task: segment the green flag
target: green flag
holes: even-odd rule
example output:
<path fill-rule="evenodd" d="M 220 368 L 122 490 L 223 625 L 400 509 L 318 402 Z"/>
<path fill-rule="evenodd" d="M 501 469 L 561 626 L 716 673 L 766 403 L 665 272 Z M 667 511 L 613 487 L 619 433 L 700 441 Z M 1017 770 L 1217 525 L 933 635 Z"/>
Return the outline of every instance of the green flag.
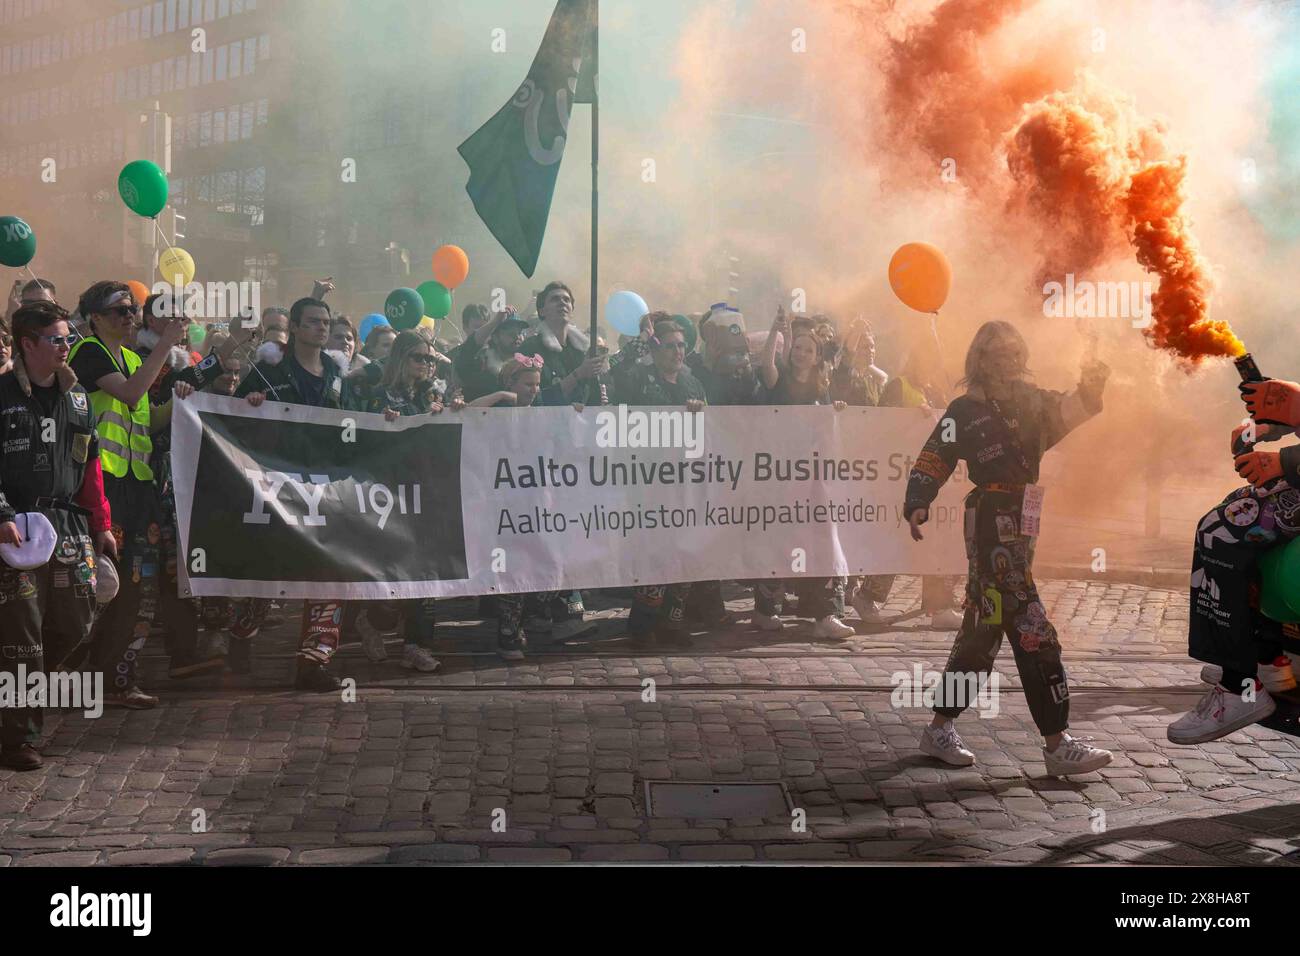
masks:
<path fill-rule="evenodd" d="M 559 0 L 530 71 L 513 98 L 457 149 L 471 170 L 466 189 L 480 218 L 528 277 L 533 276 L 539 256 L 574 102 L 595 102 L 595 41 L 597 0 Z"/>

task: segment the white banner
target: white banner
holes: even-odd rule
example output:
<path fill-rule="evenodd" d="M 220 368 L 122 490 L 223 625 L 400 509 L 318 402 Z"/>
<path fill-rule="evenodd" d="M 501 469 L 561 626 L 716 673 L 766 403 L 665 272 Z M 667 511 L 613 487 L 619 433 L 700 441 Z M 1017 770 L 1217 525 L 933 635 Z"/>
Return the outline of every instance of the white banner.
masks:
<path fill-rule="evenodd" d="M 963 464 L 938 496 L 922 542 L 913 542 L 901 513 L 907 474 L 939 414 L 922 410 L 804 406 L 711 407 L 692 417 L 681 409 L 587 408 L 472 409 L 386 423 L 381 416 L 268 403 L 258 410 L 239 400 L 198 393 L 175 407 L 173 452 L 180 530 L 194 595 L 367 599 L 523 592 L 695 581 L 885 573 L 964 574 L 961 497 L 970 489 Z"/>

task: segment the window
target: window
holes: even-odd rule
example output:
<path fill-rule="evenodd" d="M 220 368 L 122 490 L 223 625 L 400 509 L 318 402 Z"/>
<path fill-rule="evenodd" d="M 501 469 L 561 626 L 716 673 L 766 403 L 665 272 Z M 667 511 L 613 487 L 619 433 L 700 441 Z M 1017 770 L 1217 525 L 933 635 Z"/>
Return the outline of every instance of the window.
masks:
<path fill-rule="evenodd" d="M 202 62 L 202 82 L 205 86 L 213 81 L 213 71 L 215 56 L 213 51 L 210 49 L 205 53 L 200 55 Z"/>
<path fill-rule="evenodd" d="M 243 74 L 254 74 L 255 68 L 256 45 L 251 37 L 244 41 L 244 55 Z"/>
<path fill-rule="evenodd" d="M 232 15 L 237 15 L 244 12 L 244 4 L 243 0 L 232 0 L 231 7 L 231 11 Z"/>
<path fill-rule="evenodd" d="M 164 31 L 164 4 L 162 0 L 158 0 L 153 5 L 152 12 L 153 36 L 161 35 Z"/>
<path fill-rule="evenodd" d="M 241 109 L 241 124 L 240 139 L 244 140 L 248 140 L 252 138 L 254 124 L 256 116 L 256 105 L 253 103 L 245 103 Z"/>
<path fill-rule="evenodd" d="M 151 95 L 158 96 L 163 92 L 164 61 L 160 61 L 153 64 L 150 69 L 151 74 L 150 79 L 150 87 Z"/>
<path fill-rule="evenodd" d="M 178 0 L 177 13 L 177 29 L 183 29 L 188 28 L 189 24 L 190 4 L 190 0 Z"/>
<path fill-rule="evenodd" d="M 165 22 L 164 31 L 168 33 L 173 32 L 176 28 L 176 10 L 177 0 L 165 0 Z"/>
<path fill-rule="evenodd" d="M 216 110 L 213 115 L 212 131 L 213 133 L 213 142 L 220 145 L 226 141 L 226 136 L 227 128 L 225 110 Z"/>
<path fill-rule="evenodd" d="M 125 96 L 128 101 L 135 100 L 139 94 L 137 88 L 137 68 L 131 67 L 126 72 Z"/>
<path fill-rule="evenodd" d="M 188 77 L 188 85 L 192 88 L 199 85 L 201 61 L 201 54 L 195 53 L 189 54 Z"/>
<path fill-rule="evenodd" d="M 197 148 L 200 141 L 200 114 L 196 112 L 189 115 L 186 122 L 187 134 L 187 142 L 188 148 Z"/>
<path fill-rule="evenodd" d="M 209 146 L 212 141 L 212 115 L 211 111 L 204 111 L 200 117 L 200 127 L 199 146 Z"/>
<path fill-rule="evenodd" d="M 215 58 L 216 62 L 215 73 L 215 82 L 221 82 L 227 80 L 227 68 L 229 49 L 228 45 L 222 45 L 215 50 Z"/>
<path fill-rule="evenodd" d="M 153 34 L 152 13 L 152 7 L 146 4 L 140 11 L 140 37 L 146 39 L 150 38 Z"/>
<path fill-rule="evenodd" d="M 258 59 L 264 61 L 270 58 L 270 36 L 267 34 L 261 34 L 258 39 Z"/>
<path fill-rule="evenodd" d="M 127 25 L 128 23 L 128 39 L 132 41 L 140 39 L 141 21 L 141 11 L 138 9 L 133 9 L 129 11 Z"/>
<path fill-rule="evenodd" d="M 230 44 L 229 63 L 229 75 L 230 79 L 236 79 L 241 75 L 242 69 L 242 41 L 237 40 Z"/>
<path fill-rule="evenodd" d="M 257 116 L 256 123 L 260 126 L 269 124 L 269 99 L 260 99 L 257 104 Z"/>
<path fill-rule="evenodd" d="M 230 15 L 230 0 L 218 0 L 217 18 L 224 18 Z"/>
<path fill-rule="evenodd" d="M 206 21 L 210 22 L 216 19 L 216 0 L 206 0 Z"/>
<path fill-rule="evenodd" d="M 192 25 L 196 26 L 201 24 L 203 20 L 202 0 L 192 0 L 190 10 L 190 20 Z"/>

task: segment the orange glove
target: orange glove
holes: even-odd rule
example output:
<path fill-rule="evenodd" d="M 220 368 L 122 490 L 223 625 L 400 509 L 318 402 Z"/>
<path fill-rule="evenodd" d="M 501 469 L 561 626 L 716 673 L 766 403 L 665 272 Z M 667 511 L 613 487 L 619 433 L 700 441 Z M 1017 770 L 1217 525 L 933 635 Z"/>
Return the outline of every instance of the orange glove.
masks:
<path fill-rule="evenodd" d="M 1283 471 L 1279 452 L 1260 452 L 1256 451 L 1237 456 L 1234 460 L 1234 465 L 1238 473 L 1256 487 L 1261 487 L 1271 481 L 1283 477 Z"/>
<path fill-rule="evenodd" d="M 1266 380 L 1261 382 L 1243 382 L 1238 386 L 1249 413 L 1257 421 L 1292 426 L 1300 425 L 1300 383 L 1282 380 Z"/>

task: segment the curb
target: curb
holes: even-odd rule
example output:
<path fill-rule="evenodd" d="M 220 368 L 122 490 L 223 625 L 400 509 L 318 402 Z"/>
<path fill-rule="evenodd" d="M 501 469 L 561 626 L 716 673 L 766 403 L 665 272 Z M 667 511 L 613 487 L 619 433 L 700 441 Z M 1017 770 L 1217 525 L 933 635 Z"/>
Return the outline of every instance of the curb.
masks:
<path fill-rule="evenodd" d="M 1039 579 L 1061 579 L 1095 581 L 1100 583 L 1129 584 L 1183 591 L 1188 585 L 1190 570 L 1163 568 L 1148 566 L 1126 566 L 1110 567 L 1104 572 L 1094 572 L 1090 565 L 1059 565 L 1046 564 L 1034 567 L 1034 576 Z"/>

